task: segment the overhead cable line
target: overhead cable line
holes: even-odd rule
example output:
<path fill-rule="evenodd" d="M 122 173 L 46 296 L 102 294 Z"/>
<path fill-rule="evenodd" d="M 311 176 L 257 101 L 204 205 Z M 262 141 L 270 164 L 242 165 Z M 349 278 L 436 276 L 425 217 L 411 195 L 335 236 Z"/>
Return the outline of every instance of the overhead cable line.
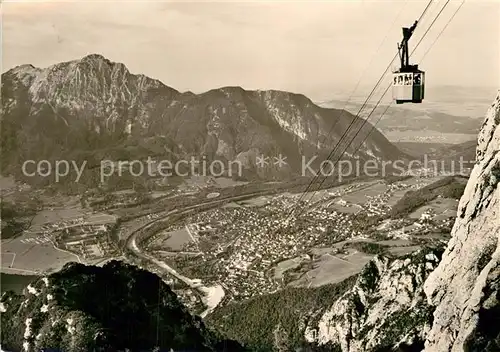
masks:
<path fill-rule="evenodd" d="M 388 30 L 384 38 L 379 45 L 375 52 L 372 56 L 367 66 L 366 66 L 361 74 L 359 79 L 353 90 L 351 92 L 343 107 L 339 116 L 334 123 L 330 128 L 327 134 L 325 134 L 322 142 L 317 144 L 316 149 L 316 153 L 318 153 L 319 146 L 323 144 L 327 141 L 327 137 L 332 133 L 336 125 L 341 119 L 344 115 L 348 104 L 351 100 L 359 86 L 362 81 L 365 74 L 382 47 L 388 38 L 392 28 L 398 19 L 401 15 L 408 3 L 408 0 L 405 0 L 404 4 L 398 13 L 396 17 L 391 25 Z M 319 129 L 318 132 L 319 135 Z"/>
<path fill-rule="evenodd" d="M 383 98 L 391 86 L 390 83 L 380 98 L 363 123 L 349 143 L 344 149 L 341 154 L 337 160 L 334 164 L 333 169 L 334 169 L 338 162 L 349 147 L 359 134 L 368 121 L 371 116 L 380 103 Z M 410 55 L 413 55 L 415 51 L 422 41 L 427 34 L 433 26 L 450 1 L 451 0 L 447 0 L 446 2 L 438 13 L 417 44 Z M 355 151 L 353 155 L 357 153 L 368 137 L 373 131 L 378 123 L 385 114 L 391 105 L 392 101 L 388 105 L 384 111 L 379 117 L 376 123 L 372 127 L 370 131 Z M 325 175 L 317 189 L 313 193 L 310 199 L 312 199 L 323 184 L 326 179 Z M 446 27 L 453 18 L 460 8 L 463 3 L 462 3 L 445 27 Z M 302 211 L 297 215 L 299 216 L 304 212 Z M 427 11 L 430 2 L 426 8 Z"/>
<path fill-rule="evenodd" d="M 373 95 L 376 90 L 382 81 L 385 75 L 398 55 L 398 53 L 396 53 L 386 68 L 367 98 L 362 105 L 358 112 L 353 119 L 335 146 L 329 154 L 326 160 L 330 160 L 337 150 L 337 149 L 344 140 L 351 130 L 352 126 L 359 120 L 357 119 L 362 119 L 359 115 Z M 293 213 L 301 201 L 319 177 L 319 175 L 323 172 L 323 168 L 324 167 L 320 166 L 320 170 L 313 178 L 305 190 L 291 209 L 285 220 L 287 220 Z M 433 1 L 434 0 L 430 0 L 422 13 L 417 21 L 419 23 L 425 15 Z M 345 151 L 352 141 L 352 139 L 341 155 L 342 156 Z M 364 125 L 363 123 L 361 129 Z"/>
<path fill-rule="evenodd" d="M 324 144 L 327 139 L 332 133 L 337 124 L 345 114 L 347 105 L 351 100 L 355 92 L 359 86 L 363 78 L 364 74 L 368 69 L 379 51 L 389 36 L 390 31 L 403 11 L 407 4 L 407 0 L 394 20 L 387 32 L 386 35 L 380 44 L 375 53 L 372 57 L 368 65 L 366 66 L 357 83 L 344 105 L 344 106 L 340 114 L 330 128 L 328 132 L 323 139 L 322 144 Z M 317 175 L 315 175 L 299 198 L 294 205 L 299 204 L 303 199 L 305 195 L 309 190 L 313 183 L 317 182 Z M 337 143 L 334 149 L 338 147 L 339 144 L 345 135 L 344 133 Z M 430 0 L 430 1 L 424 12 L 428 10 L 430 4 L 434 0 Z M 316 147 L 316 154 L 319 149 L 320 143 L 318 143 Z M 355 121 L 354 119 L 348 127 L 349 130 Z M 327 158 L 328 159 L 332 157 L 332 153 L 330 153 Z M 373 93 L 373 90 L 370 96 L 369 99 Z M 395 56 L 392 61 L 397 57 Z M 362 107 L 366 104 L 366 100 L 365 103 Z M 293 206 L 290 208 L 293 209 Z"/>

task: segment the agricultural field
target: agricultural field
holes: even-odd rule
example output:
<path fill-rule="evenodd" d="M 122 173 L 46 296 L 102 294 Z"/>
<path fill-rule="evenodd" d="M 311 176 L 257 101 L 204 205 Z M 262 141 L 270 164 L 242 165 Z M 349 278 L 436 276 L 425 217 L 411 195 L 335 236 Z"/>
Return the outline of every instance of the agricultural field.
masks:
<path fill-rule="evenodd" d="M 446 133 L 435 131 L 426 131 L 422 130 L 417 134 L 413 131 L 388 130 L 383 133 L 390 141 L 405 142 L 434 143 L 441 143 L 458 144 L 466 142 L 477 139 L 477 134 L 453 133 Z"/>
<path fill-rule="evenodd" d="M 37 238 L 28 233 L 13 239 L 2 240 L 2 260 L 1 262 L 2 272 L 16 274 L 23 274 L 36 275 L 56 271 L 63 267 L 66 263 L 79 260 L 77 255 L 55 248 L 52 242 L 41 243 L 32 240 Z"/>
<path fill-rule="evenodd" d="M 238 202 L 239 205 L 247 207 L 260 207 L 264 206 L 269 203 L 269 201 L 273 198 L 270 196 L 260 196 L 262 197 L 257 197 L 243 201 Z"/>
<path fill-rule="evenodd" d="M 359 188 L 348 193 L 341 198 L 349 203 L 356 205 L 362 205 L 366 203 L 370 198 L 382 194 L 388 190 L 388 186 L 382 182 L 373 183 L 360 186 Z"/>
<path fill-rule="evenodd" d="M 244 207 L 238 202 L 230 202 L 221 207 L 224 209 L 225 208 L 239 208 Z"/>
<path fill-rule="evenodd" d="M 274 269 L 274 278 L 278 280 L 282 279 L 286 271 L 298 268 L 300 265 L 304 260 L 308 260 L 310 258 L 298 257 L 294 257 L 296 258 L 289 259 L 278 263 Z"/>
<path fill-rule="evenodd" d="M 458 206 L 459 201 L 457 199 L 447 198 L 438 198 L 419 208 L 410 214 L 409 217 L 413 219 L 420 219 L 424 213 L 431 212 L 435 214 L 435 220 L 443 220 L 455 216 Z"/>
<path fill-rule="evenodd" d="M 422 247 L 415 244 L 411 241 L 405 240 L 396 240 L 374 241 L 370 239 L 354 239 L 338 242 L 333 247 L 321 248 L 315 248 L 310 251 L 312 257 L 309 261 L 302 258 L 296 258 L 278 263 L 275 270 L 280 273 L 280 279 L 288 271 L 288 276 L 295 279 L 287 285 L 295 287 L 318 287 L 324 285 L 337 283 L 359 272 L 366 263 L 370 261 L 376 254 L 389 253 L 396 256 L 404 255 L 416 251 Z"/>
<path fill-rule="evenodd" d="M 356 250 L 350 249 L 346 254 L 338 255 L 333 255 L 329 253 L 324 254 L 317 259 L 312 263 L 313 269 L 306 272 L 297 280 L 290 283 L 289 285 L 295 287 L 317 287 L 329 284 L 340 282 L 357 273 L 362 269 L 362 267 L 372 259 L 374 255 L 362 253 Z"/>
<path fill-rule="evenodd" d="M 217 188 L 229 188 L 248 184 L 248 182 L 238 181 L 232 180 L 231 178 L 223 177 L 201 176 L 192 176 L 188 178 L 185 178 L 179 188 L 183 190 L 184 189 L 200 189 L 205 188 L 210 186 Z"/>
<path fill-rule="evenodd" d="M 73 232 L 78 230 L 88 228 L 91 232 L 93 227 L 116 223 L 116 216 L 95 212 L 88 208 L 83 208 L 78 197 L 67 197 L 64 201 L 56 197 L 43 196 L 39 196 L 44 207 L 39 209 L 32 215 L 24 217 L 25 228 L 17 234 L 8 238 L 2 238 L 1 242 L 2 266 L 2 272 L 16 274 L 39 274 L 57 271 L 69 262 L 87 262 L 82 255 L 66 250 L 63 242 L 59 243 L 56 238 L 58 233 L 64 230 Z M 88 247 L 91 252 L 100 253 L 100 249 Z M 24 199 L 18 195 L 13 201 Z M 7 201 L 11 200 L 7 197 Z"/>

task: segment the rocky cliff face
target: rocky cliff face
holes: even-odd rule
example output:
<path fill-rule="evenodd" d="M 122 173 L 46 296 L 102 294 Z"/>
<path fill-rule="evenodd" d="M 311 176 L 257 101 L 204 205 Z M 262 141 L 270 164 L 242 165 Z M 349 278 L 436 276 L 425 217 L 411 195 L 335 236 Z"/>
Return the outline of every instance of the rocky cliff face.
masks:
<path fill-rule="evenodd" d="M 2 351 L 73 351 L 77 352 L 100 351 L 242 351 L 241 346 L 234 342 L 221 340 L 205 327 L 200 318 L 191 316 L 167 285 L 154 274 L 120 262 L 112 261 L 101 268 L 73 263 L 68 264 L 59 272 L 40 279 L 27 286 L 23 295 L 17 295 L 12 292 L 6 292 L 0 300 L 1 322 L 1 341 Z"/>
<path fill-rule="evenodd" d="M 438 264 L 442 250 L 425 249 L 403 258 L 397 259 L 390 259 L 386 257 L 377 257 L 368 264 L 360 274 L 356 284 L 330 307 L 322 316 L 317 324 L 308 326 L 305 333 L 306 340 L 319 346 L 328 345 L 344 352 L 363 351 L 389 351 L 394 349 L 407 350 L 420 350 L 423 346 L 423 342 L 432 322 L 432 307 L 428 305 L 423 290 L 423 284 L 428 275 Z"/>
<path fill-rule="evenodd" d="M 479 135 L 476 155 L 477 161 L 460 202 L 456 220 L 448 246 L 439 262 L 435 256 L 425 255 L 427 261 L 418 256 L 401 261 L 375 260 L 364 269 L 355 287 L 334 303 L 329 311 L 324 314 L 317 326 L 308 327 L 306 338 L 321 345 L 329 343 L 336 345 L 343 351 L 356 351 L 421 350 L 432 352 L 451 351 L 500 351 L 500 198 L 500 92 L 488 112 Z"/>
<path fill-rule="evenodd" d="M 426 351 L 500 351 L 500 189 L 498 185 L 500 181 L 500 90 L 498 95 L 488 112 L 479 136 L 476 155 L 477 161 L 460 202 L 456 221 L 452 231 L 452 237 L 438 267 L 429 277 L 425 283 L 425 291 L 430 303 L 435 306 L 434 321 L 425 345 Z"/>

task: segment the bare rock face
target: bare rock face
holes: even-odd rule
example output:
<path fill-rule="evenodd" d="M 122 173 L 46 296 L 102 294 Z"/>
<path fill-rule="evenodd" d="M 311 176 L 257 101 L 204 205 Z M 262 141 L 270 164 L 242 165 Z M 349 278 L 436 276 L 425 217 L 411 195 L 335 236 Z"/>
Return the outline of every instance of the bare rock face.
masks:
<path fill-rule="evenodd" d="M 432 323 L 432 307 L 428 305 L 423 289 L 423 284 L 430 273 L 437 265 L 442 250 L 436 249 L 423 249 L 404 258 L 392 259 L 385 257 L 375 257 L 361 272 L 354 287 L 333 303 L 331 307 L 325 311 L 317 323 L 309 325 L 305 332 L 305 339 L 309 342 L 321 346 L 330 346 L 330 350 L 335 350 L 347 352 L 403 350 L 421 350 L 427 333 Z"/>
<path fill-rule="evenodd" d="M 200 317 L 192 316 L 169 287 L 158 276 L 134 266 L 115 261 L 111 261 L 102 267 L 88 266 L 69 262 L 61 271 L 36 280 L 26 287 L 22 296 L 10 291 L 5 292 L 0 299 L 1 324 L 0 339 L 0 351 L 21 351 L 25 352 L 46 351 L 72 351 L 76 352 L 99 351 L 218 351 L 244 351 L 237 342 L 219 339 L 217 334 L 206 328 Z"/>
<path fill-rule="evenodd" d="M 489 110 L 479 136 L 476 154 L 477 160 L 459 205 L 457 216 L 452 232 L 452 237 L 438 267 L 426 280 L 424 288 L 430 304 L 436 306 L 433 324 L 425 345 L 425 351 L 500 351 L 500 189 L 499 185 L 500 177 L 500 90 Z"/>

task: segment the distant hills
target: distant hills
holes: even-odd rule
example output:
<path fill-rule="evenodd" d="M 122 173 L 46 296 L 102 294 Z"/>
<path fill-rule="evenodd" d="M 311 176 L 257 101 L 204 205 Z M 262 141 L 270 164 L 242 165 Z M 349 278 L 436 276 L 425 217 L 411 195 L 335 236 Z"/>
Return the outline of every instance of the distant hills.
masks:
<path fill-rule="evenodd" d="M 426 97 L 422 104 L 391 105 L 376 127 L 392 142 L 421 143 L 458 144 L 476 140 L 484 114 L 489 107 L 492 99 L 491 95 L 495 88 L 479 87 L 433 86 L 426 88 Z M 332 99 L 317 103 L 321 106 L 333 108 L 344 108 L 357 115 L 368 94 L 360 95 L 354 95 L 350 98 L 338 95 Z M 390 97 L 387 96 L 370 118 L 370 122 L 377 121 L 384 110 Z M 374 96 L 362 111 L 361 116 L 366 117 L 373 108 L 376 100 Z"/>
<path fill-rule="evenodd" d="M 417 157 L 423 156 L 425 154 L 430 158 L 434 160 L 460 160 L 460 158 L 469 161 L 474 161 L 476 157 L 476 141 L 469 141 L 464 143 L 456 144 L 424 143 L 404 142 L 395 143 L 400 149 L 410 155 Z"/>
<path fill-rule="evenodd" d="M 326 154 L 338 141 L 354 118 L 352 114 L 336 109 L 319 107 L 303 95 L 280 91 L 247 91 L 239 87 L 226 87 L 211 90 L 202 94 L 182 93 L 152 78 L 130 73 L 124 64 L 111 62 L 96 53 L 81 59 L 57 64 L 43 69 L 27 65 L 18 66 L 2 74 L 2 102 L 1 161 L 3 172 L 20 176 L 20 166 L 27 159 L 49 159 L 87 160 L 97 166 L 101 159 L 127 160 L 151 157 L 173 160 L 204 155 L 209 160 L 239 160 L 258 177 L 267 177 L 270 172 L 255 169 L 255 156 L 261 154 L 270 155 L 285 154 L 292 172 L 299 167 L 301 155 Z M 405 155 L 375 129 L 359 148 L 359 157 L 387 159 L 401 158 Z M 345 154 L 352 155 L 373 127 L 367 123 Z M 352 138 L 363 122 L 358 120 L 349 136 Z M 338 150 L 344 150 L 344 143 Z"/>
<path fill-rule="evenodd" d="M 455 144 L 475 140 L 480 129 L 481 125 L 481 120 L 475 116 L 468 116 L 456 115 L 439 111 L 427 102 L 418 105 L 398 106 L 393 105 L 389 108 L 377 124 L 377 128 L 392 142 L 413 142 Z M 361 110 L 362 102 L 349 102 L 345 108 L 352 113 L 356 114 Z M 345 107 L 346 101 L 334 100 L 321 103 L 321 106 L 330 107 Z M 377 121 L 384 110 L 386 105 L 380 105 L 369 118 L 370 122 Z M 368 114 L 372 111 L 374 104 L 368 104 L 361 112 L 361 116 L 366 118 Z"/>
<path fill-rule="evenodd" d="M 486 111 L 490 105 L 497 87 L 484 87 L 456 86 L 428 84 L 426 87 L 425 98 L 423 104 L 407 104 L 400 106 L 394 106 L 391 108 L 402 108 L 419 112 L 432 111 L 457 116 L 482 119 Z M 346 101 L 356 104 L 362 104 L 366 99 L 373 86 L 367 86 L 365 87 L 358 87 L 354 93 L 350 91 L 336 92 L 331 92 L 324 98 L 318 100 L 318 105 L 328 107 L 343 107 Z M 377 101 L 381 92 L 377 92 L 370 100 L 370 103 Z M 390 90 L 383 102 L 390 101 Z"/>

